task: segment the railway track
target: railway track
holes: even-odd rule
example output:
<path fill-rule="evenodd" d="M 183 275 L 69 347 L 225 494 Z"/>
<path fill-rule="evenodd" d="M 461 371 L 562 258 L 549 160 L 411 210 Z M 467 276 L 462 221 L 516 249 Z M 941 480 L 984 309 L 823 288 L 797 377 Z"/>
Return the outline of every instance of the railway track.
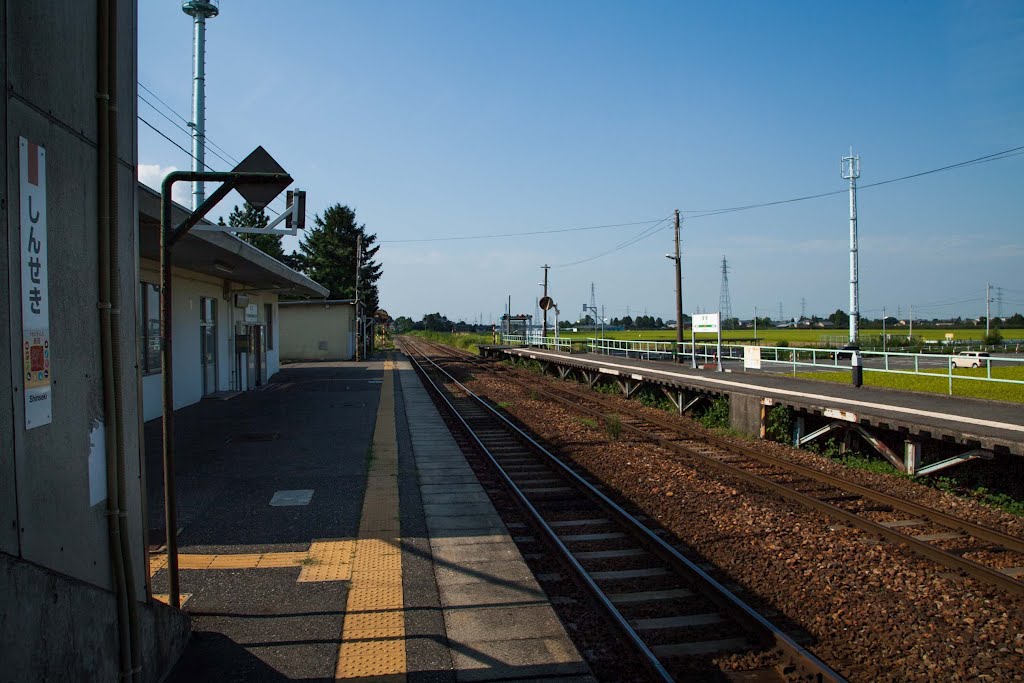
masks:
<path fill-rule="evenodd" d="M 667 417 L 659 418 L 610 400 L 596 392 L 566 383 L 547 383 L 543 386 L 528 384 L 532 391 L 599 419 L 614 415 L 619 418 L 623 429 L 666 448 L 682 457 L 702 463 L 828 515 L 840 522 L 907 547 L 916 553 L 956 572 L 1018 595 L 1024 595 L 1024 539 L 950 515 L 940 510 L 908 501 L 772 455 L 762 450 L 743 446 L 685 426 Z M 463 354 L 446 346 L 436 345 L 447 357 L 459 353 L 459 361 L 471 363 L 479 370 L 493 368 L 493 364 L 470 354 Z M 508 372 L 506 379 L 524 384 L 522 379 Z"/>
<path fill-rule="evenodd" d="M 657 678 L 674 681 L 697 675 L 707 675 L 714 659 L 729 656 L 740 670 L 728 674 L 737 680 L 792 680 L 839 681 L 840 676 L 730 592 L 696 564 L 591 484 L 484 400 L 475 395 L 423 352 L 424 343 L 407 341 L 402 344 L 431 391 L 474 448 L 483 454 L 538 530 L 559 553 Z"/>

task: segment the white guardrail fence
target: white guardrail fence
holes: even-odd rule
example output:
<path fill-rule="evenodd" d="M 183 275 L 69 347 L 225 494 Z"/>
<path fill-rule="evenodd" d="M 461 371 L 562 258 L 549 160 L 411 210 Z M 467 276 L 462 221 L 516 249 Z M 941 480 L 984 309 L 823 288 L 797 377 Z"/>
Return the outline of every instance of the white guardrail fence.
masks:
<path fill-rule="evenodd" d="M 867 351 L 860 351 L 863 371 L 917 376 L 947 380 L 949 394 L 953 395 L 953 380 L 974 381 L 1024 385 L 1024 380 L 997 376 L 1001 368 L 1024 367 L 1024 357 L 992 356 L 970 358 L 969 362 L 978 364 L 977 368 L 961 368 L 956 365 L 958 357 L 964 363 L 966 358 L 947 354 Z M 722 364 L 741 364 L 742 369 L 769 369 L 774 366 L 790 368 L 794 376 L 801 371 L 848 371 L 851 366 L 851 351 L 840 349 L 733 345 L 722 344 Z M 701 364 L 718 364 L 716 343 L 660 341 L 641 341 L 589 338 L 576 341 L 577 347 L 592 353 L 648 360 L 670 360 L 677 357 L 682 361 Z M 528 346 L 567 352 L 572 352 L 573 340 L 566 338 L 514 335 L 503 335 L 502 343 L 515 346 Z"/>

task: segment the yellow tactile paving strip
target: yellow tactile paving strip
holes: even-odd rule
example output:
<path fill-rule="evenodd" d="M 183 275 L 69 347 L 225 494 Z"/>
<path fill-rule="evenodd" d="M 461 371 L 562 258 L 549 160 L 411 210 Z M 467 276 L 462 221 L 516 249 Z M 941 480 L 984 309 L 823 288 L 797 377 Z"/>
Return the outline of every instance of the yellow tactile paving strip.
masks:
<path fill-rule="evenodd" d="M 312 543 L 308 553 L 309 560 L 304 563 L 297 582 L 340 581 L 350 580 L 352 569 L 352 561 L 355 544 L 353 540 L 320 540 Z"/>
<path fill-rule="evenodd" d="M 373 441 L 373 449 L 360 525 L 352 563 L 351 580 L 335 678 L 387 677 L 391 681 L 405 681 L 406 666 L 399 507 L 397 476 L 398 462 L 394 412 L 393 371 L 396 365 L 390 358 L 384 364 L 384 373 Z"/>
<path fill-rule="evenodd" d="M 232 554 L 179 554 L 179 570 L 257 569 L 289 568 L 301 566 L 298 582 L 350 580 L 355 540 L 318 540 L 312 542 L 309 551 Z M 150 578 L 167 565 L 166 554 L 150 555 Z"/>

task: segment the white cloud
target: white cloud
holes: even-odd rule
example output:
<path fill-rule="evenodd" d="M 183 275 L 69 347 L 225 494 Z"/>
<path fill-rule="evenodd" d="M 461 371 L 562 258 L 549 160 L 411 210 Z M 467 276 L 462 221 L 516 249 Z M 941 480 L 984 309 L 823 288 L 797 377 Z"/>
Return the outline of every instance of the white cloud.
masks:
<path fill-rule="evenodd" d="M 158 164 L 146 164 L 140 163 L 138 166 L 138 173 L 139 181 L 153 189 L 159 191 L 163 180 L 166 175 L 179 169 L 174 166 L 163 167 Z M 187 183 L 179 182 L 174 185 L 172 192 L 173 200 L 185 206 L 190 206 L 190 185 Z"/>

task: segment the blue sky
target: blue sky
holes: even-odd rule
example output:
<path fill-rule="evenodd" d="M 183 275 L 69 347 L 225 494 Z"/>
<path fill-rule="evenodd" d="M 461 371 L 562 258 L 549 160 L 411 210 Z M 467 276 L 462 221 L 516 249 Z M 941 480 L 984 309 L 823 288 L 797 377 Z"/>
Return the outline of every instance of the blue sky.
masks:
<path fill-rule="evenodd" d="M 225 1 L 208 26 L 207 125 L 209 139 L 238 159 L 262 143 L 308 192 L 310 215 L 335 202 L 349 204 L 381 243 L 381 305 L 394 316 L 441 312 L 452 318 L 492 320 L 511 294 L 514 312 L 533 313 L 544 263 L 551 264 L 550 289 L 565 318 L 577 318 L 594 282 L 597 302 L 612 317 L 629 313 L 674 317 L 670 220 L 641 241 L 600 258 L 588 259 L 642 234 L 652 224 L 492 239 L 439 239 L 661 220 L 683 210 L 683 310 L 718 310 L 722 256 L 729 258 L 732 311 L 738 317 L 785 314 L 826 314 L 848 306 L 848 197 L 844 195 L 700 218 L 699 210 L 766 202 L 845 188 L 838 162 L 851 146 L 862 158 L 862 185 L 1024 146 L 1024 2 L 713 3 L 569 1 L 304 2 Z M 1024 310 L 1024 154 L 859 192 L 861 312 L 870 318 L 915 307 L 915 317 L 984 314 L 985 282 L 1002 288 L 1004 314 Z M 191 24 L 176 0 L 144 0 L 139 7 L 139 81 L 184 118 L 190 118 Z M 151 182 L 169 167 L 188 168 L 190 157 L 140 123 L 140 177 Z M 139 114 L 188 150 L 188 137 L 140 100 Z M 181 126 L 183 122 L 140 87 L 140 93 Z M 219 170 L 228 166 L 208 153 L 208 163 Z"/>

